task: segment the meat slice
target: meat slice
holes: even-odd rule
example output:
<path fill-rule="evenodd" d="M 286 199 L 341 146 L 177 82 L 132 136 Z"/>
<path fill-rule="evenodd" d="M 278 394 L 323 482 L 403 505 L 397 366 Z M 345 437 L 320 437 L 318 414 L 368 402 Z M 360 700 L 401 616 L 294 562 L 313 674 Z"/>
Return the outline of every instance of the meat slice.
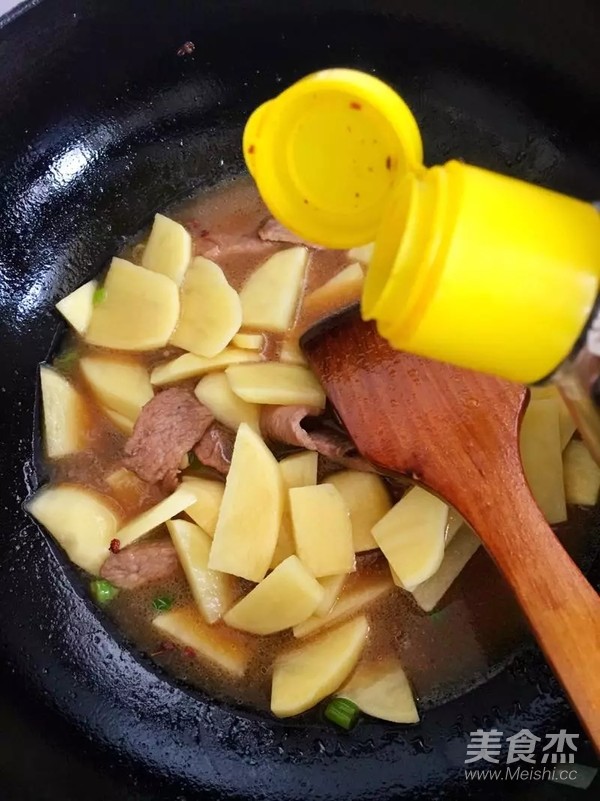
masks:
<path fill-rule="evenodd" d="M 175 550 L 170 540 L 165 539 L 156 541 L 135 543 L 116 553 L 110 553 L 100 569 L 100 576 L 119 588 L 129 590 L 137 589 L 151 583 L 170 579 L 175 576 L 179 568 L 179 561 Z"/>
<path fill-rule="evenodd" d="M 212 260 L 220 261 L 232 257 L 245 256 L 252 260 L 264 256 L 270 252 L 268 243 L 254 236 L 237 235 L 222 233 L 220 234 L 208 234 L 195 241 L 195 254 L 200 255 Z"/>
<path fill-rule="evenodd" d="M 212 413 L 198 401 L 191 390 L 175 387 L 160 392 L 144 406 L 135 424 L 133 434 L 126 443 L 124 464 L 141 478 L 150 483 L 163 482 L 172 486 L 176 478 L 182 458 L 203 436 L 213 421 Z"/>
<path fill-rule="evenodd" d="M 260 239 L 266 242 L 279 243 L 285 243 L 303 245 L 311 249 L 318 250 L 324 249 L 322 246 L 308 242 L 286 228 L 274 218 L 268 218 L 261 226 L 258 231 L 258 235 Z"/>
<path fill-rule="evenodd" d="M 208 429 L 204 435 L 194 448 L 194 452 L 200 462 L 204 465 L 212 468 L 225 475 L 229 472 L 235 439 L 235 433 L 229 429 L 218 423 L 213 423 Z"/>

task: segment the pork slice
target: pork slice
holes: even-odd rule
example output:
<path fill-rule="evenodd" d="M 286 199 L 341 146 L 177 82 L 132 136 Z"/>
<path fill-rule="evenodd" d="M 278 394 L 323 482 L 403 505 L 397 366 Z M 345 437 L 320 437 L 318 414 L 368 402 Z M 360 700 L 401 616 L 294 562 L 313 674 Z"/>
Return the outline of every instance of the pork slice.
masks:
<path fill-rule="evenodd" d="M 160 392 L 144 406 L 135 424 L 133 433 L 125 445 L 125 466 L 133 471 L 141 478 L 150 483 L 162 482 L 166 486 L 172 488 L 176 480 L 182 458 L 203 436 L 213 421 L 212 413 L 198 401 L 192 391 L 178 387 L 174 387 Z"/>
<path fill-rule="evenodd" d="M 209 234 L 195 241 L 195 254 L 213 260 L 219 261 L 234 257 L 245 256 L 255 261 L 258 257 L 265 256 L 271 252 L 268 243 L 254 236 L 237 235 L 222 233 L 220 234 Z"/>
<path fill-rule="evenodd" d="M 100 570 L 100 576 L 119 588 L 129 590 L 137 589 L 151 583 L 168 580 L 174 577 L 179 568 L 179 562 L 175 549 L 169 539 L 155 541 L 135 543 L 120 551 L 108 555 Z"/>
<path fill-rule="evenodd" d="M 260 227 L 258 231 L 258 237 L 265 242 L 280 243 L 286 243 L 300 245 L 316 250 L 320 250 L 324 249 L 322 246 L 308 242 L 296 234 L 289 230 L 274 218 L 268 218 Z"/>
<path fill-rule="evenodd" d="M 200 462 L 204 465 L 212 468 L 225 475 L 229 472 L 235 439 L 235 433 L 229 429 L 218 423 L 213 423 L 208 429 L 194 448 L 194 452 Z"/>

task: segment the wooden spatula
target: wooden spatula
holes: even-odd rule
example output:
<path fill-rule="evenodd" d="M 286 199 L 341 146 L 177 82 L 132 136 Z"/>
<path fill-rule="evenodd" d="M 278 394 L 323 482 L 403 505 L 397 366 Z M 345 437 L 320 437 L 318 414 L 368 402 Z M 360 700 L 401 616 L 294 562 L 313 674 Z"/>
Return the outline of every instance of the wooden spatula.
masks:
<path fill-rule="evenodd" d="M 382 470 L 402 474 L 426 486 L 456 508 L 477 533 L 512 588 L 536 636 L 596 747 L 600 750 L 600 599 L 561 545 L 533 499 L 524 476 L 519 453 L 519 425 L 527 400 L 527 390 L 515 384 L 392 350 L 372 325 L 362 322 L 356 307 L 326 320 L 310 330 L 300 339 L 303 351 L 361 454 Z"/>

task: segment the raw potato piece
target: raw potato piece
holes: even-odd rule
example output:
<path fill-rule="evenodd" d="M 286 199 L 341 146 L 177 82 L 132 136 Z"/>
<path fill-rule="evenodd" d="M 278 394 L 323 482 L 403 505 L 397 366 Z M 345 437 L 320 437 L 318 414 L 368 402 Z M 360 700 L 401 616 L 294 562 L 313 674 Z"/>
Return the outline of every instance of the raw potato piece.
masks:
<path fill-rule="evenodd" d="M 375 246 L 374 243 L 369 243 L 365 245 L 356 247 L 348 250 L 348 257 L 356 260 L 363 264 L 368 265 L 372 258 Z"/>
<path fill-rule="evenodd" d="M 128 522 L 124 527 L 120 529 L 116 536 L 120 540 L 121 548 L 125 547 L 189 507 L 196 502 L 197 498 L 193 491 L 182 483 L 172 494 L 151 508 L 143 512 Z"/>
<path fill-rule="evenodd" d="M 433 610 L 479 547 L 481 542 L 470 528 L 463 526 L 458 531 L 446 549 L 443 561 L 437 572 L 429 579 L 412 590 L 413 596 L 420 607 L 427 612 Z"/>
<path fill-rule="evenodd" d="M 219 481 L 191 476 L 183 476 L 182 483 L 196 495 L 196 502 L 185 509 L 185 513 L 212 538 L 216 527 L 219 512 L 224 492 L 225 485 Z"/>
<path fill-rule="evenodd" d="M 323 597 L 324 592 L 322 587 L 296 556 L 292 555 L 282 562 L 247 595 L 238 602 L 224 617 L 225 622 L 231 627 L 255 634 L 268 635 L 294 626 L 308 619 L 316 609 Z"/>
<path fill-rule="evenodd" d="M 348 508 L 339 492 L 332 485 L 324 485 L 294 488 L 289 491 L 290 508 L 297 554 L 316 578 L 354 571 L 354 550 L 352 540 L 352 528 Z"/>
<path fill-rule="evenodd" d="M 233 392 L 247 402 L 271 405 L 306 405 L 321 409 L 325 406 L 325 393 L 313 373 L 307 368 L 300 365 L 285 364 L 274 362 L 261 362 L 263 363 L 234 365 L 227 368 L 226 373 Z"/>
<path fill-rule="evenodd" d="M 279 361 L 285 363 L 304 365 L 308 364 L 300 348 L 298 340 L 294 339 L 285 339 L 281 345 L 279 353 Z"/>
<path fill-rule="evenodd" d="M 165 275 L 180 286 L 192 256 L 192 243 L 190 234 L 182 225 L 160 214 L 156 214 L 149 238 L 143 252 L 142 259 L 142 266 L 148 269 Z"/>
<path fill-rule="evenodd" d="M 319 630 L 340 622 L 362 611 L 368 606 L 372 604 L 394 589 L 394 584 L 389 576 L 370 576 L 366 577 L 360 577 L 346 588 L 344 588 L 339 598 L 330 611 L 324 616 L 314 615 L 305 622 L 293 628 L 294 637 L 301 638 L 311 635 Z"/>
<path fill-rule="evenodd" d="M 125 360 L 107 356 L 85 356 L 79 360 L 79 366 L 83 376 L 100 404 L 134 422 L 137 418 L 143 406 L 153 398 L 153 391 L 147 370 L 143 365 L 131 360 Z"/>
<path fill-rule="evenodd" d="M 220 267 L 215 263 L 203 257 L 196 257 L 189 267 L 181 289 L 181 312 L 178 324 L 170 340 L 171 344 L 206 358 L 213 358 L 222 351 L 230 342 L 241 326 L 241 306 L 238 294 L 230 285 Z"/>
<path fill-rule="evenodd" d="M 285 332 L 293 322 L 304 282 L 305 272 L 308 259 L 308 251 L 303 247 L 293 247 L 274 254 L 249 277 L 240 293 L 244 326 L 268 331 Z"/>
<path fill-rule="evenodd" d="M 520 435 L 520 445 L 523 468 L 533 496 L 550 524 L 560 523 L 567 519 L 563 474 L 562 453 L 560 436 L 558 404 L 555 398 L 531 400 L 522 421 Z"/>
<path fill-rule="evenodd" d="M 324 591 L 323 598 L 314 613 L 317 617 L 322 617 L 326 616 L 337 602 L 348 574 L 341 575 L 335 575 L 322 578 L 319 581 Z"/>
<path fill-rule="evenodd" d="M 191 605 L 160 614 L 152 620 L 152 625 L 162 633 L 180 645 L 193 650 L 200 661 L 209 663 L 214 667 L 225 671 L 232 676 L 240 678 L 244 675 L 252 653 L 248 643 L 242 638 L 232 638 L 232 633 L 218 624 L 212 626 L 204 621 L 195 606 Z"/>
<path fill-rule="evenodd" d="M 226 375 L 222 373 L 215 373 L 204 376 L 197 385 L 194 391 L 197 398 L 202 403 L 211 411 L 216 420 L 235 431 L 243 421 L 255 430 L 259 431 L 259 422 L 260 410 L 258 404 L 248 403 L 240 398 L 232 391 Z"/>
<path fill-rule="evenodd" d="M 566 499 L 567 503 L 588 506 L 593 506 L 597 503 L 600 486 L 600 468 L 596 463 L 583 442 L 575 440 L 568 444 L 563 457 Z"/>
<path fill-rule="evenodd" d="M 56 304 L 56 308 L 67 321 L 80 335 L 84 335 L 88 327 L 92 315 L 94 294 L 97 288 L 97 280 L 91 280 L 68 295 Z"/>
<path fill-rule="evenodd" d="M 326 304 L 330 299 L 334 302 L 339 294 L 344 293 L 345 296 L 354 290 L 359 296 L 365 279 L 360 263 L 356 262 L 345 268 L 339 273 L 305 297 L 305 305 Z"/>
<path fill-rule="evenodd" d="M 184 520 L 169 520 L 167 526 L 176 552 L 199 610 L 208 623 L 212 624 L 222 617 L 231 606 L 234 598 L 231 576 L 208 569 L 208 562 L 211 540 L 207 533 L 198 526 Z"/>
<path fill-rule="evenodd" d="M 114 496 L 127 507 L 138 503 L 141 497 L 147 493 L 148 489 L 148 485 L 134 473 L 128 469 L 121 467 L 109 474 L 106 478 L 106 482 L 113 492 Z"/>
<path fill-rule="evenodd" d="M 563 398 L 557 388 L 551 384 L 535 387 L 531 387 L 530 391 L 532 400 L 555 399 L 558 405 L 559 425 L 561 447 L 563 452 L 576 430 L 576 426 L 574 421 Z"/>
<path fill-rule="evenodd" d="M 209 567 L 256 582 L 263 579 L 270 565 L 277 541 L 283 510 L 283 483 L 278 463 L 259 435 L 243 422 L 238 429 L 231 462 L 210 555 Z"/>
<path fill-rule="evenodd" d="M 282 474 L 284 486 L 286 490 L 296 487 L 314 485 L 317 479 L 318 453 L 305 451 L 284 458 L 278 463 Z M 295 553 L 295 545 L 287 492 L 285 492 L 283 513 L 277 543 L 270 567 L 275 568 L 285 559 Z"/>
<path fill-rule="evenodd" d="M 80 450 L 85 442 L 85 407 L 79 394 L 67 378 L 49 366 L 41 365 L 40 374 L 44 423 L 44 438 L 47 457 L 53 459 L 60 458 Z"/>
<path fill-rule="evenodd" d="M 444 555 L 445 535 L 448 517 L 448 506 L 438 498 L 419 487 L 412 487 L 372 529 L 373 536 L 404 587 L 411 588 L 421 583 L 434 574 L 441 564 Z"/>
<path fill-rule="evenodd" d="M 102 407 L 102 410 L 106 417 L 108 417 L 117 429 L 129 437 L 133 432 L 134 428 L 134 421 L 128 418 L 112 409 L 106 407 Z"/>
<path fill-rule="evenodd" d="M 354 549 L 357 553 L 373 549 L 378 547 L 371 533 L 372 528 L 390 509 L 392 504 L 386 487 L 382 479 L 377 474 L 346 470 L 334 474 L 327 477 L 324 482 L 335 487 L 342 496 L 349 510 L 352 527 Z"/>
<path fill-rule="evenodd" d="M 209 359 L 188 353 L 168 362 L 159 365 L 153 369 L 150 378 L 152 384 L 160 386 L 197 377 L 217 371 L 224 370 L 228 365 L 246 362 L 256 362 L 261 360 L 261 354 L 252 351 L 233 348 L 227 348 L 218 355 Z"/>
<path fill-rule="evenodd" d="M 356 666 L 366 642 L 369 628 L 366 617 L 360 616 L 343 625 L 300 647 L 280 655 L 274 663 L 271 702 L 271 710 L 277 717 L 286 717 L 298 714 L 311 708 L 324 698 L 337 690 Z"/>
<path fill-rule="evenodd" d="M 361 662 L 350 678 L 339 690 L 338 696 L 352 700 L 363 713 L 379 719 L 397 723 L 419 723 L 419 716 L 409 682 L 398 660 L 391 658 L 383 662 Z"/>
<path fill-rule="evenodd" d="M 91 344 L 114 349 L 146 351 L 165 346 L 174 330 L 179 314 L 179 296 L 176 284 L 165 276 L 146 269 L 119 258 L 113 258 L 104 283 L 105 298 L 94 307 L 85 338 Z"/>
<path fill-rule="evenodd" d="M 40 490 L 26 505 L 27 511 L 46 528 L 64 549 L 72 562 L 92 574 L 97 575 L 108 554 L 111 540 L 115 537 L 118 524 L 118 517 L 109 499 L 98 493 L 76 485 L 58 484 Z"/>
<path fill-rule="evenodd" d="M 262 334 L 237 333 L 233 338 L 232 343 L 233 347 L 238 347 L 243 349 L 258 350 L 262 349 L 264 342 L 264 338 Z"/>

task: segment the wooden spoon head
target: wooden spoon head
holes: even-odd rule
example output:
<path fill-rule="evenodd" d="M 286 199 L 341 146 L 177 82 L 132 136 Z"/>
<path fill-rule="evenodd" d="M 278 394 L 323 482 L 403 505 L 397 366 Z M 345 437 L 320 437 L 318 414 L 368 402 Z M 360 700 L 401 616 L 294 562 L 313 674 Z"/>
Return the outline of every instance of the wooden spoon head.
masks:
<path fill-rule="evenodd" d="M 382 470 L 403 474 L 429 487 L 465 514 L 465 487 L 473 503 L 490 502 L 487 490 L 501 470 L 521 471 L 518 432 L 528 393 L 524 387 L 496 378 L 394 350 L 378 334 L 374 324 L 361 321 L 358 307 L 354 306 L 322 321 L 303 335 L 301 346 L 336 410 L 361 454 Z"/>

